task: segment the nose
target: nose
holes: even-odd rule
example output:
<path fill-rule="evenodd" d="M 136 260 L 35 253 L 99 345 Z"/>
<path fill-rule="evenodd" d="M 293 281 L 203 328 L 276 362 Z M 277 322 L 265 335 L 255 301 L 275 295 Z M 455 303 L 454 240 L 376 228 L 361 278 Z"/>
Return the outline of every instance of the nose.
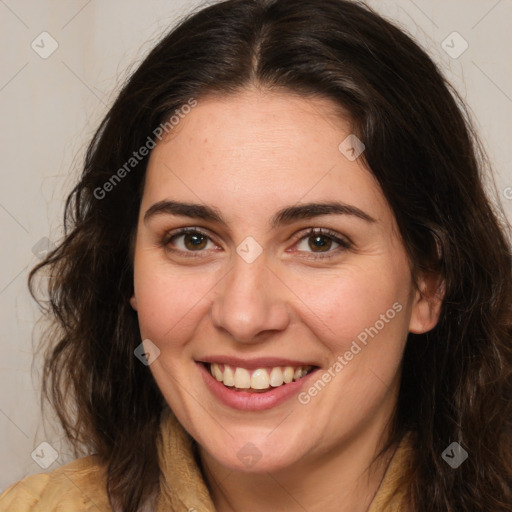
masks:
<path fill-rule="evenodd" d="M 237 255 L 230 271 L 216 286 L 216 295 L 213 301 L 211 313 L 214 326 L 228 332 L 231 338 L 238 342 L 247 344 L 261 342 L 269 333 L 283 331 L 289 325 L 290 317 L 286 299 L 287 291 L 286 287 L 276 274 L 267 264 L 263 254 L 250 264 Z"/>

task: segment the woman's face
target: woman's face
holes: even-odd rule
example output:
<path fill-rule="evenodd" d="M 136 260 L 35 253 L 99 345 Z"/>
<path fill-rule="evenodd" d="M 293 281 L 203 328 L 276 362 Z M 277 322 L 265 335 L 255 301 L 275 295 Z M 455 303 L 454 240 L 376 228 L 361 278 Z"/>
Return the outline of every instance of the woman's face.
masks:
<path fill-rule="evenodd" d="M 413 287 L 409 263 L 392 213 L 376 181 L 356 157 L 360 146 L 351 153 L 350 124 L 335 114 L 331 101 L 250 89 L 231 97 L 202 99 L 151 152 L 137 230 L 134 269 L 135 291 L 130 303 L 137 310 L 142 338 L 149 353 L 159 354 L 149 366 L 164 397 L 185 429 L 199 442 L 204 455 L 230 469 L 259 472 L 288 468 L 295 463 L 318 460 L 353 443 L 376 443 L 396 405 L 402 355 L 408 332 L 425 332 L 434 326 L 438 315 Z M 301 370 L 314 369 L 300 379 Z"/>

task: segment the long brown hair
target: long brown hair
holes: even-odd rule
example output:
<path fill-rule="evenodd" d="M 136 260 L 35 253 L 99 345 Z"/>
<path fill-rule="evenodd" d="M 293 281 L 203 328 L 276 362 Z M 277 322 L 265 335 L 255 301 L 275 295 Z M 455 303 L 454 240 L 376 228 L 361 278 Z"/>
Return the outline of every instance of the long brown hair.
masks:
<path fill-rule="evenodd" d="M 404 355 L 402 382 L 390 442 L 397 442 L 407 430 L 414 432 L 413 461 L 405 482 L 409 511 L 512 512 L 512 428 L 511 255 L 504 218 L 486 195 L 482 182 L 484 160 L 463 104 L 426 53 L 402 31 L 360 3 L 343 0 L 225 0 L 192 13 L 158 43 L 126 83 L 89 145 L 82 176 L 66 202 L 64 240 L 30 273 L 29 284 L 34 296 L 34 277 L 45 268 L 49 271 L 49 301 L 40 304 L 56 321 L 56 329 L 48 333 L 42 392 L 56 411 L 70 442 L 98 455 L 108 468 L 107 487 L 112 503 L 119 503 L 122 511 L 133 512 L 158 489 L 159 469 L 156 442 L 164 400 L 149 370 L 133 354 L 141 342 L 136 315 L 128 303 L 133 290 L 131 245 L 135 231 L 148 156 L 144 156 L 108 188 L 104 186 L 154 134 L 156 128 L 192 97 L 199 101 L 209 92 L 226 96 L 250 85 L 330 98 L 350 114 L 355 134 L 365 143 L 364 161 L 376 177 L 395 216 L 415 272 L 437 272 L 444 279 L 445 293 L 438 325 L 423 335 L 410 334 Z M 456 441 L 470 454 L 467 460 L 455 470 L 440 457 L 447 446 Z"/>

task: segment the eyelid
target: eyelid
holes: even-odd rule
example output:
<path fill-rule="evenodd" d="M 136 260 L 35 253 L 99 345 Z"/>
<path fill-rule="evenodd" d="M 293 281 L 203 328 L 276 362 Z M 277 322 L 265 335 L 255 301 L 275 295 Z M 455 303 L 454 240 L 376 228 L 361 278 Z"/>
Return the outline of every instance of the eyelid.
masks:
<path fill-rule="evenodd" d="M 216 241 L 216 237 L 206 229 L 192 226 L 187 227 L 179 228 L 165 233 L 162 238 L 161 245 L 165 246 L 169 243 L 172 238 L 179 236 L 185 235 L 191 233 L 199 234 L 207 238 L 213 242 L 217 245 L 221 245 Z M 189 252 L 194 252 L 196 251 L 186 251 Z M 202 251 L 197 251 L 198 252 Z"/>
<path fill-rule="evenodd" d="M 348 237 L 328 228 L 320 228 L 313 227 L 302 230 L 294 235 L 294 240 L 298 241 L 308 236 L 319 235 L 328 237 L 332 239 L 341 245 L 345 247 L 352 246 L 353 244 L 351 240 Z"/>

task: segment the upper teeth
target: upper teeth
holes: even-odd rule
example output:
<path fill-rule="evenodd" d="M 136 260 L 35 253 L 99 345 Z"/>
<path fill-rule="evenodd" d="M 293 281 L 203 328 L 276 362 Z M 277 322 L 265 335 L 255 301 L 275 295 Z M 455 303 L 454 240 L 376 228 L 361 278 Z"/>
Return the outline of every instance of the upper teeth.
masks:
<path fill-rule="evenodd" d="M 222 382 L 224 385 L 234 387 L 238 389 L 254 389 L 259 390 L 268 389 L 269 386 L 276 387 L 280 386 L 284 383 L 286 384 L 299 379 L 306 375 L 313 367 L 311 366 L 300 366 L 295 368 L 290 366 L 283 367 L 261 368 L 256 369 L 250 373 L 247 369 L 239 367 L 231 367 L 225 364 L 220 365 L 213 362 L 210 366 L 210 371 L 217 381 Z"/>

